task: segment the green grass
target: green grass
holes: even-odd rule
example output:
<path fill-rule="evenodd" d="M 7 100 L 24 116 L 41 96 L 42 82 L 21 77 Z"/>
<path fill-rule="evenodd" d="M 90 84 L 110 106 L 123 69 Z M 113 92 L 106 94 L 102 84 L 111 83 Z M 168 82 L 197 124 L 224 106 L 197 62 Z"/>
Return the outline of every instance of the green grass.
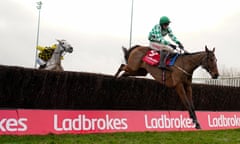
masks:
<path fill-rule="evenodd" d="M 183 132 L 155 132 L 121 133 L 96 134 L 70 135 L 71 134 L 59 135 L 35 136 L 0 136 L 0 144 L 227 144 L 240 144 L 240 128 L 235 130 L 231 130 L 211 131 L 205 131 Z"/>

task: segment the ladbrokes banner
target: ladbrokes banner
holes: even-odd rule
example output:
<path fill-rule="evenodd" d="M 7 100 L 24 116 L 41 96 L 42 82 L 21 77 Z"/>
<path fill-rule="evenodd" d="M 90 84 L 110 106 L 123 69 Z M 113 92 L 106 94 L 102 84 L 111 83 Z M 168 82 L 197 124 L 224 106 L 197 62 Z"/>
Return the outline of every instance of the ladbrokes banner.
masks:
<path fill-rule="evenodd" d="M 120 132 L 131 132 L 154 131 L 178 131 L 195 130 L 195 126 L 192 122 L 188 115 L 188 112 L 184 111 L 119 111 L 97 110 L 92 110 L 88 111 L 82 110 L 18 110 L 0 110 L 0 135 L 31 135 L 35 134 L 40 135 L 52 133 L 55 134 L 63 134 L 67 133 L 72 134 L 95 133 Z M 240 112 L 217 112 L 200 111 L 196 112 L 199 121 L 203 130 L 231 129 L 236 128 L 240 128 Z"/>

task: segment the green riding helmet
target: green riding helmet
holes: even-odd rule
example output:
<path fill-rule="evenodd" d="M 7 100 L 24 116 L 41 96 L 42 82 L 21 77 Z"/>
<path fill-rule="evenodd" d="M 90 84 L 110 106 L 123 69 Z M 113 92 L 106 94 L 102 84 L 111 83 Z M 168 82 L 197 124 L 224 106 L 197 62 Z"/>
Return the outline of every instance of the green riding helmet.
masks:
<path fill-rule="evenodd" d="M 162 16 L 160 19 L 160 23 L 159 21 L 160 25 L 167 24 L 171 22 L 169 18 L 166 16 Z"/>

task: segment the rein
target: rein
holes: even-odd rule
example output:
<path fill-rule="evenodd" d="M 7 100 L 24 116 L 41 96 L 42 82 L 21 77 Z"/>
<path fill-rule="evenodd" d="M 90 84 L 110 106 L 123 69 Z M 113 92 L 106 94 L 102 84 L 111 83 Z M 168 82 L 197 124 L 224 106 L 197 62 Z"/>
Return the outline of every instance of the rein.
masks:
<path fill-rule="evenodd" d="M 58 45 L 64 49 L 57 52 L 52 52 L 55 54 L 59 54 L 63 53 L 66 49 L 65 47 L 60 44 Z"/>
<path fill-rule="evenodd" d="M 179 70 L 183 72 L 185 74 L 189 76 L 192 76 L 192 74 L 191 74 L 179 66 L 178 65 L 174 65 L 174 67 L 175 67 Z M 181 55 L 181 50 L 180 53 Z"/>
<path fill-rule="evenodd" d="M 185 74 L 189 76 L 192 76 L 192 74 L 188 72 L 181 67 L 177 65 L 174 65 L 174 67 L 176 67 L 178 70 L 182 71 Z M 203 63 L 205 63 L 205 61 L 207 61 L 208 60 L 208 55 L 207 56 L 203 56 L 197 65 L 203 65 Z M 209 71 L 207 67 L 207 71 Z M 204 62 L 203 61 L 204 61 Z M 195 63 L 195 62 L 194 63 Z"/>
<path fill-rule="evenodd" d="M 191 76 L 193 75 L 189 73 L 182 68 L 176 65 L 173 66 L 176 67 L 176 68 L 184 73 L 189 76 Z"/>

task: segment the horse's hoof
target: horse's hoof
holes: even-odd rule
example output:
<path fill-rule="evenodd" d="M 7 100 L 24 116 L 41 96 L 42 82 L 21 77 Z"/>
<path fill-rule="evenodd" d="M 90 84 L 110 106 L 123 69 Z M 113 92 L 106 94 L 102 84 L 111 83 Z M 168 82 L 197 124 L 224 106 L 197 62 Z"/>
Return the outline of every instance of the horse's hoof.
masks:
<path fill-rule="evenodd" d="M 199 125 L 197 122 L 195 128 L 197 129 L 201 129 L 200 123 Z"/>

